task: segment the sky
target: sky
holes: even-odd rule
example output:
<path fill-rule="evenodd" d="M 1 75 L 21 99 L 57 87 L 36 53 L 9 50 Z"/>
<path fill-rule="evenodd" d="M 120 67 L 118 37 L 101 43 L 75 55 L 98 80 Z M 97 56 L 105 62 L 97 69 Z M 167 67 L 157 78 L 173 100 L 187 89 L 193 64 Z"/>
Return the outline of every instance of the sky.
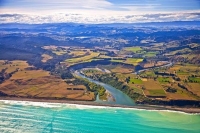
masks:
<path fill-rule="evenodd" d="M 8 23 L 12 22 L 23 23 L 51 23 L 64 22 L 87 23 L 124 23 L 147 22 L 154 22 L 177 21 L 189 21 L 200 20 L 200 0 L 0 0 L 0 23 Z"/>

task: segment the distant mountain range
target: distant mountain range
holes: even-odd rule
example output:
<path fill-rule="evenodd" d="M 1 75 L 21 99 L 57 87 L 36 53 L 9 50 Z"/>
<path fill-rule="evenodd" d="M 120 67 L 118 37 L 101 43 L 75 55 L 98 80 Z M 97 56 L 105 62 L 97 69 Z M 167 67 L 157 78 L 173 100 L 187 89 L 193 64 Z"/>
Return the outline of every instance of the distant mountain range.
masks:
<path fill-rule="evenodd" d="M 89 26 L 112 27 L 124 27 L 131 26 L 138 27 L 136 26 L 143 27 L 149 27 L 154 26 L 152 27 L 169 26 L 200 26 L 200 21 L 174 21 L 170 22 L 152 22 L 136 23 L 119 23 L 97 24 L 91 24 L 75 23 L 51 23 L 35 24 L 31 24 L 15 23 L 6 23 L 0 24 L 0 28 L 24 28 L 22 29 L 29 28 L 36 28 L 34 27 L 40 28 L 41 25 L 43 29 L 46 25 L 48 27 L 57 26 L 61 27 L 66 26 L 70 27 L 70 26 L 74 27 L 75 26 Z"/>

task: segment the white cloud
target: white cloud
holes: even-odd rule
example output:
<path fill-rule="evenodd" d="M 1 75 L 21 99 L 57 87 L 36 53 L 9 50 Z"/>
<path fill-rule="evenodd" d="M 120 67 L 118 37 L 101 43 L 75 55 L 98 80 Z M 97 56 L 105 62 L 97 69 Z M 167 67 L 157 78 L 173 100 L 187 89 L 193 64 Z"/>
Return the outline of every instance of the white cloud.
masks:
<path fill-rule="evenodd" d="M 152 14 L 134 15 L 130 14 L 118 15 L 106 15 L 108 14 L 102 15 L 95 15 L 87 14 L 89 15 L 77 14 L 72 14 L 68 13 L 64 14 L 62 13 L 50 15 L 32 15 L 22 14 L 24 15 L 18 14 L 0 14 L 0 23 L 11 23 L 15 22 L 20 23 L 64 23 L 68 22 L 81 23 L 128 23 L 147 22 L 157 22 L 176 21 L 191 21 L 196 20 L 200 21 L 200 12 L 195 12 L 197 13 L 178 13 Z"/>
<path fill-rule="evenodd" d="M 98 11 L 105 10 L 112 7 L 113 5 L 113 4 L 105 0 L 32 0 L 34 1 L 26 0 L 18 0 L 17 3 L 17 5 L 11 5 L 7 7 L 6 5 L 0 10 L 5 13 L 16 13 L 35 14 L 45 14 L 64 13 L 71 12 L 76 13 L 80 13 L 80 12 L 84 14 L 85 13 L 87 14 L 88 12 L 92 13 L 92 11 Z"/>

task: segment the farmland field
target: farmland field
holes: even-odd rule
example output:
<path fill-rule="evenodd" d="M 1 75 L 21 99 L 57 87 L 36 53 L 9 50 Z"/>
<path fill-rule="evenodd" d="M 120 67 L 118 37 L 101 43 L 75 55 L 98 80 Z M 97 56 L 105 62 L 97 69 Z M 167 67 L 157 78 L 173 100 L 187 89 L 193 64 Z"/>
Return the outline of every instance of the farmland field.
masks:
<path fill-rule="evenodd" d="M 0 72 L 2 69 L 6 69 L 6 72 L 9 73 L 10 73 L 16 70 L 17 69 L 21 69 L 22 70 L 28 67 L 29 67 L 29 64 L 25 62 L 27 61 L 14 60 L 16 61 L 10 61 L 7 63 L 5 63 L 5 60 L 1 60 L 0 63 Z"/>
<path fill-rule="evenodd" d="M 22 70 L 24 71 L 19 71 L 14 74 L 11 78 L 12 79 L 36 79 L 40 77 L 50 76 L 49 72 L 41 70 Z"/>
<path fill-rule="evenodd" d="M 153 80 L 149 80 L 145 82 L 144 81 L 144 85 L 146 89 L 144 91 L 145 95 L 150 96 L 154 96 L 152 97 L 156 96 L 160 97 L 161 96 L 166 96 L 165 92 L 161 85 L 159 84 L 160 83 Z"/>
<path fill-rule="evenodd" d="M 141 47 L 126 47 L 128 48 L 124 48 L 124 50 L 129 51 L 136 53 L 139 51 L 142 51 Z"/>
<path fill-rule="evenodd" d="M 170 87 L 175 88 L 176 88 L 176 91 L 178 92 L 172 93 L 167 92 L 167 97 L 170 99 L 172 99 L 179 100 L 177 99 L 181 100 L 179 99 L 184 100 L 194 100 L 197 98 L 192 95 L 187 91 L 181 88 L 175 83 L 175 84 L 170 85 Z"/>
<path fill-rule="evenodd" d="M 74 56 L 72 57 L 82 56 L 86 54 L 86 51 L 76 50 L 72 51 L 71 50 L 69 54 Z"/>
<path fill-rule="evenodd" d="M 136 65 L 144 60 L 141 58 L 127 58 L 125 62 L 123 63 L 129 64 Z"/>
<path fill-rule="evenodd" d="M 188 87 L 190 91 L 191 91 L 195 94 L 199 96 L 200 96 L 200 83 L 188 83 L 188 86 L 190 87 Z"/>
<path fill-rule="evenodd" d="M 168 77 L 158 77 L 158 79 L 157 80 L 161 83 L 167 83 L 165 82 L 169 83 L 170 82 L 170 78 Z"/>
<path fill-rule="evenodd" d="M 143 83 L 141 79 L 130 79 L 130 82 L 134 84 L 142 84 Z"/>
<path fill-rule="evenodd" d="M 116 59 L 112 59 L 111 62 L 118 62 L 122 63 L 126 61 L 127 60 L 122 60 L 118 59 L 120 60 Z"/>
<path fill-rule="evenodd" d="M 56 50 L 51 52 L 57 55 L 63 55 L 67 53 L 67 51 L 60 51 Z"/>
<path fill-rule="evenodd" d="M 43 57 L 42 62 L 46 62 L 51 59 L 53 58 L 53 57 L 47 54 L 43 54 L 42 57 Z"/>
<path fill-rule="evenodd" d="M 66 62 L 71 64 L 76 63 L 85 62 L 93 58 L 98 56 L 100 54 L 96 52 L 90 52 L 90 54 L 82 57 L 78 58 L 67 59 Z"/>
<path fill-rule="evenodd" d="M 0 67 L 1 69 L 8 68 L 7 70 L 8 72 L 12 72 L 14 70 L 16 71 L 10 78 L 6 80 L 1 84 L 0 83 L 1 92 L 5 93 L 8 95 L 14 95 L 18 97 L 40 98 L 58 99 L 62 99 L 85 100 L 94 100 L 94 93 L 92 92 L 87 92 L 86 86 L 82 85 L 76 85 L 70 84 L 70 85 L 65 82 L 59 77 L 54 76 L 50 75 L 48 71 L 40 70 L 25 69 L 31 67 L 24 61 L 17 61 L 7 62 L 7 64 L 3 63 L 6 61 L 0 61 Z M 74 90 L 73 88 L 79 88 Z M 16 70 L 15 70 L 16 68 L 20 68 Z"/>
<path fill-rule="evenodd" d="M 123 73 L 121 74 L 129 73 L 133 72 L 133 69 L 131 68 L 124 67 L 120 65 L 119 65 L 115 66 L 115 67 L 110 69 L 111 72 L 116 73 Z"/>
<path fill-rule="evenodd" d="M 180 53 L 182 54 L 189 53 L 192 51 L 188 48 L 184 48 L 186 49 L 177 50 L 169 53 L 172 55 L 179 54 L 177 53 L 181 54 Z"/>
<path fill-rule="evenodd" d="M 196 83 L 200 83 L 200 78 L 198 77 L 190 77 L 187 79 L 191 82 Z"/>
<path fill-rule="evenodd" d="M 148 52 L 144 54 L 144 57 L 155 57 L 157 53 L 158 52 Z"/>

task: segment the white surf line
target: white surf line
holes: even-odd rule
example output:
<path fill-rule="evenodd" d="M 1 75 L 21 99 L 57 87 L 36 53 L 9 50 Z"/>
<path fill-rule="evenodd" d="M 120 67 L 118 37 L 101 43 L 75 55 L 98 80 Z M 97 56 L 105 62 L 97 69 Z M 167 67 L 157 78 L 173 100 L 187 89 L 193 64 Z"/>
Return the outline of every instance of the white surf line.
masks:
<path fill-rule="evenodd" d="M 0 129 L 0 132 L 4 133 L 5 132 L 10 133 L 8 132 L 12 132 L 15 133 L 16 131 L 16 129 L 15 129 L 12 127 L 4 127 Z M 18 129 L 17 131 L 18 131 L 22 132 L 23 131 Z"/>
<path fill-rule="evenodd" d="M 9 104 L 14 105 L 12 104 L 16 105 L 29 106 L 41 107 L 50 108 L 56 108 L 61 107 L 59 103 L 55 103 L 41 102 L 27 101 L 22 101 L 8 100 L 0 100 L 0 102 L 2 102 L 6 104 Z"/>
<path fill-rule="evenodd" d="M 135 107 L 134 106 L 130 107 L 118 107 L 117 105 L 115 106 L 110 105 L 112 106 L 107 105 L 109 106 L 101 105 L 88 105 L 72 103 L 58 103 L 42 102 L 26 101 L 22 101 L 6 100 L 0 100 L 0 102 L 2 102 L 6 104 L 15 105 L 31 106 L 47 108 L 58 108 L 65 107 L 77 109 L 115 109 L 132 110 L 137 110 L 150 111 L 161 112 L 165 112 L 180 113 L 190 115 L 200 115 L 200 113 L 187 113 L 183 111 L 170 110 L 166 109 L 147 109 Z M 153 108 L 155 107 L 151 107 L 149 108 Z"/>
<path fill-rule="evenodd" d="M 34 112 L 30 112 L 30 110 L 23 110 L 16 108 L 10 108 L 0 107 L 1 110 L 7 112 L 16 112 L 28 114 L 32 114 Z M 36 111 L 35 113 L 37 113 Z M 31 111 L 32 111 L 32 110 L 31 109 Z"/>
<path fill-rule="evenodd" d="M 47 124 L 50 122 L 46 120 L 47 121 L 43 120 L 38 120 L 34 119 L 34 116 L 32 120 L 32 118 L 28 118 L 16 117 L 17 118 L 11 117 L 6 117 L 6 120 L 10 120 L 8 121 L 13 120 L 26 121 L 30 122 L 34 122 L 39 123 Z"/>
<path fill-rule="evenodd" d="M 3 113 L 3 115 L 7 115 L 12 116 L 10 115 L 14 116 L 12 115 L 17 116 L 30 117 L 34 117 L 36 115 L 30 114 L 26 114 L 22 113 L 24 114 L 10 112 L 2 112 L 0 111 L 0 118 L 4 116 L 1 116 Z"/>

